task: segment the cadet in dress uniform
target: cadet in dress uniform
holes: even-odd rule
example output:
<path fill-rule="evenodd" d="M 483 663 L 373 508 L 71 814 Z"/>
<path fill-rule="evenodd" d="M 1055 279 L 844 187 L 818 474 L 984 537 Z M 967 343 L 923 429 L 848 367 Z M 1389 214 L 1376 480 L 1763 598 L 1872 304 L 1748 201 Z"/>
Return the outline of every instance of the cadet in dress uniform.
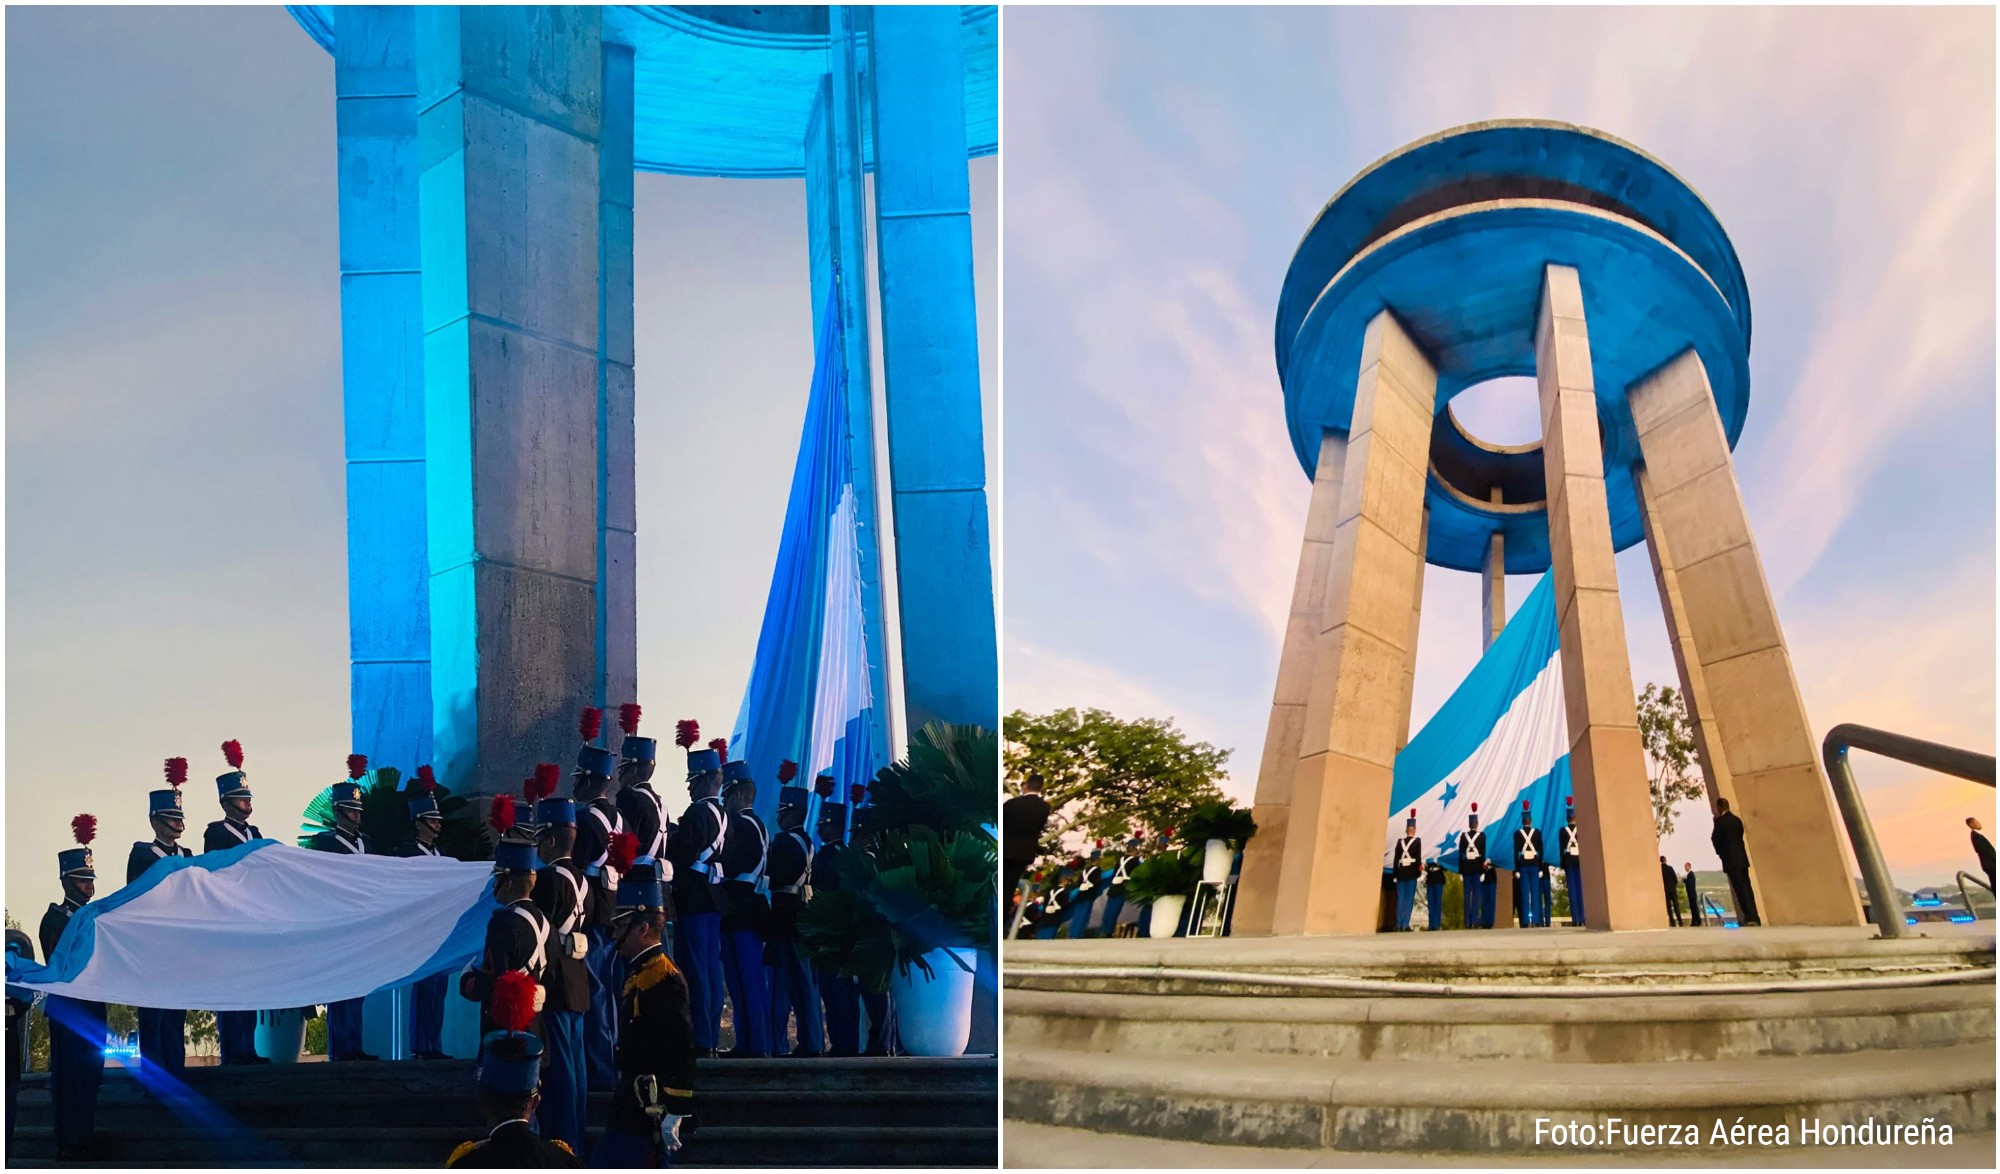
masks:
<path fill-rule="evenodd" d="M 136 882 L 155 862 L 168 857 L 191 857 L 192 852 L 178 842 L 186 827 L 179 788 L 186 782 L 189 767 L 187 759 L 178 757 L 165 760 L 166 789 L 149 792 L 149 819 L 155 837 L 150 841 L 134 843 L 128 860 L 127 885 Z M 178 1077 L 185 1071 L 185 1010 L 139 1007 L 137 1011 L 140 1054 L 145 1062 Z"/>
<path fill-rule="evenodd" d="M 1120 919 L 1125 910 L 1126 892 L 1130 874 L 1137 862 L 1137 853 L 1143 842 L 1139 837 L 1134 836 L 1124 846 L 1118 856 L 1109 881 L 1103 915 L 1099 921 L 1107 937 L 1117 937 L 1120 926 Z"/>
<path fill-rule="evenodd" d="M 445 997 L 448 989 L 449 974 L 441 972 L 412 984 L 408 1024 L 412 1058 L 428 1060 L 442 1060 L 450 1058 L 443 1050 L 441 1036 Z M 420 766 L 408 790 L 407 808 L 415 838 L 397 846 L 396 855 L 407 858 L 444 858 L 437 844 L 443 825 L 443 818 L 436 798 L 437 786 L 432 766 Z"/>
<path fill-rule="evenodd" d="M 1434 857 L 1425 863 L 1423 870 L 1426 892 L 1427 916 L 1427 928 L 1431 931 L 1440 931 L 1442 927 L 1443 907 L 1445 898 L 1446 878 L 1447 869 Z"/>
<path fill-rule="evenodd" d="M 32 1003 L 30 999 L 16 997 L 15 988 L 10 987 L 6 995 L 5 1080 L 5 1152 L 8 1159 L 13 1159 L 13 1141 L 16 1118 L 16 1105 L 20 1083 L 28 1062 L 30 1049 L 28 1036 Z M 6 932 L 6 952 L 10 960 L 17 957 L 30 966 L 36 962 L 36 954 L 32 938 L 23 930 L 8 928 Z"/>
<path fill-rule="evenodd" d="M 232 740 L 222 744 L 222 751 L 231 770 L 217 777 L 218 796 L 225 818 L 206 825 L 203 854 L 231 850 L 261 837 L 260 830 L 247 822 L 253 810 L 253 799 L 243 767 L 244 755 L 240 742 Z M 255 1037 L 257 1011 L 217 1011 L 215 1015 L 217 1022 L 221 1064 L 267 1064 L 271 1061 L 257 1053 Z"/>
<path fill-rule="evenodd" d="M 1585 921 L 1581 867 L 1580 840 L 1576 823 L 1573 795 L 1566 798 L 1566 824 L 1560 830 L 1560 849 L 1559 862 L 1564 874 L 1570 907 L 1570 922 L 1572 926 L 1582 926 Z"/>
<path fill-rule="evenodd" d="M 1414 808 L 1406 820 L 1405 832 L 1397 841 L 1391 851 L 1391 867 L 1396 889 L 1396 905 L 1395 928 L 1403 933 L 1411 930 L 1410 922 L 1414 906 L 1416 883 L 1421 872 L 1422 843 L 1417 834 L 1417 816 Z"/>
<path fill-rule="evenodd" d="M 481 1039 L 497 1029 L 493 1001 L 498 977 L 510 971 L 521 971 L 535 982 L 534 1011 L 539 1012 L 546 996 L 541 984 L 548 964 L 549 920 L 531 900 L 540 864 L 531 835 L 532 824 L 522 827 L 516 797 L 498 794 L 493 800 L 488 822 L 501 837 L 495 847 L 493 896 L 497 907 L 489 917 L 481 960 L 476 968 L 469 969 L 461 977 L 461 994 L 482 1005 Z"/>
<path fill-rule="evenodd" d="M 771 997 L 764 963 L 769 917 L 765 880 L 770 844 L 769 831 L 753 811 L 758 791 L 747 761 L 726 761 L 724 768 L 726 787 L 722 800 L 729 819 L 720 860 L 728 909 L 720 920 L 724 943 L 722 962 L 737 1037 L 731 1057 L 769 1057 L 775 1052 L 770 1021 Z"/>
<path fill-rule="evenodd" d="M 624 830 L 634 834 L 638 845 L 635 862 L 651 862 L 663 886 L 672 881 L 672 867 L 664 858 L 669 826 L 665 801 L 651 786 L 657 765 L 657 740 L 637 734 L 642 708 L 633 702 L 621 705 L 619 719 L 623 735 L 617 772 L 618 789 L 615 799 Z M 665 942 L 671 955 L 674 945 L 675 909 L 670 899 L 666 906 Z"/>
<path fill-rule="evenodd" d="M 1103 893 L 1107 872 L 1101 863 L 1104 840 L 1096 840 L 1091 855 L 1081 863 L 1077 889 L 1069 907 L 1069 939 L 1080 940 L 1088 935 L 1090 917 L 1099 898 Z"/>
<path fill-rule="evenodd" d="M 618 1054 L 618 1079 L 606 1132 L 592 1155 L 592 1166 L 608 1168 L 658 1167 L 669 1163 L 693 1128 L 685 1122 L 692 1115 L 697 1052 L 690 1015 L 688 985 L 665 951 L 661 936 L 665 925 L 664 890 L 649 866 L 639 864 L 619 891 L 616 918 L 617 948 L 628 974 L 622 990 Z"/>
<path fill-rule="evenodd" d="M 814 843 L 804 827 L 811 796 L 805 788 L 788 785 L 796 776 L 797 764 L 787 760 L 777 769 L 781 785 L 776 813 L 780 832 L 771 842 L 766 873 L 771 905 L 770 939 L 773 970 L 771 1026 L 774 1052 L 784 1055 L 791 1036 L 790 1019 L 797 1014 L 797 1044 L 788 1054 L 805 1058 L 824 1055 L 824 1027 L 813 971 L 799 947 L 797 918 L 806 901 L 805 887 L 814 857 Z"/>
<path fill-rule="evenodd" d="M 498 1028 L 483 1038 L 476 1087 L 482 1113 L 494 1126 L 486 1138 L 461 1144 L 447 1159 L 447 1168 L 574 1168 L 579 1165 L 573 1146 L 560 1139 L 543 1139 L 532 1126 L 540 1099 L 538 1088 L 544 1051 L 541 1041 L 526 1030 L 533 1018 L 536 987 L 521 971 L 509 971 L 497 976 L 491 1001 Z"/>
<path fill-rule="evenodd" d="M 618 881 L 618 872 L 606 859 L 613 836 L 627 830 L 623 818 L 608 794 L 616 764 L 612 752 L 594 744 L 602 725 L 602 710 L 584 708 L 578 726 L 584 742 L 578 753 L 573 779 L 573 796 L 579 807 L 574 859 L 583 866 L 590 886 L 589 947 L 585 961 L 590 977 L 590 1005 L 585 1015 L 584 1046 L 588 1087 L 593 1090 L 610 1090 L 616 1079 L 614 1059 L 617 1023 L 616 993 L 621 980 L 616 952 L 612 945 L 610 919 Z"/>
<path fill-rule="evenodd" d="M 106 1005 L 47 993 L 44 1005 L 51 1029 L 51 1078 L 57 1158 L 61 1161 L 92 1159 L 95 1110 L 103 1076 Z M 53 964 L 59 943 L 74 913 L 95 896 L 94 858 L 89 846 L 95 835 L 96 817 L 86 814 L 71 820 L 77 847 L 59 852 L 58 865 L 65 900 L 50 906 L 38 927 L 44 960 Z"/>
<path fill-rule="evenodd" d="M 1521 921 L 1527 927 L 1547 927 L 1549 923 L 1549 891 L 1546 855 L 1540 829 L 1533 827 L 1530 803 L 1523 801 L 1520 827 L 1515 830 L 1513 847 L 1516 864 L 1516 887 L 1520 894 Z"/>
<path fill-rule="evenodd" d="M 729 823 L 719 796 L 724 767 L 718 750 L 693 747 L 700 734 L 694 720 L 680 721 L 676 742 L 687 750 L 687 780 L 693 801 L 668 839 L 667 856 L 673 866 L 678 928 L 676 947 L 688 987 L 695 1043 L 707 1055 L 717 1054 L 722 1007 L 726 985 L 722 962 L 721 922 L 727 899 L 721 884 L 725 877 L 719 858 L 724 847 Z"/>
<path fill-rule="evenodd" d="M 360 782 L 367 774 L 367 756 L 355 754 L 347 757 L 348 781 L 335 784 L 332 789 L 335 827 L 315 834 L 307 846 L 312 850 L 338 854 L 365 855 L 371 851 L 370 839 L 361 831 L 364 806 Z M 363 996 L 328 1004 L 328 1061 L 375 1061 L 378 1057 L 363 1051 Z"/>
<path fill-rule="evenodd" d="M 590 977 L 585 962 L 589 943 L 586 928 L 591 892 L 582 867 L 573 858 L 577 819 L 574 800 L 554 797 L 561 770 L 555 763 L 538 764 L 532 784 L 539 856 L 546 866 L 539 871 L 532 898 L 551 928 L 544 975 L 546 992 L 542 1021 L 548 1067 L 539 1117 L 542 1135 L 565 1142 L 572 1151 L 582 1151 L 588 1093 L 583 1047 L 584 1017 L 590 1005 Z M 634 841 L 628 832 L 614 836 L 607 862 L 621 872 L 630 866 Z"/>
<path fill-rule="evenodd" d="M 1493 899 L 1488 890 L 1495 883 L 1490 875 L 1491 865 L 1487 857 L 1485 833 L 1479 830 L 1477 804 L 1473 802 L 1468 818 L 1467 830 L 1459 834 L 1457 841 L 1463 892 L 1465 928 L 1485 928 L 1490 926 L 1489 918 Z"/>
<path fill-rule="evenodd" d="M 862 1007 L 867 1020 L 867 1032 L 864 1056 L 887 1056 L 893 1054 L 896 1037 L 893 1027 L 894 1009 L 887 992 L 874 992 L 856 983 Z M 875 854 L 872 836 L 864 840 L 862 834 L 870 825 L 866 822 L 867 790 L 862 784 L 850 785 L 846 825 L 846 840 L 849 846 L 872 858 Z"/>
<path fill-rule="evenodd" d="M 829 1042 L 828 1054 L 837 1057 L 859 1056 L 862 1052 L 860 983 L 825 967 L 814 967 L 815 984 L 820 994 Z M 852 851 L 842 840 L 847 814 L 843 804 L 822 801 L 819 814 L 819 831 L 821 844 L 812 861 L 810 882 L 815 893 L 840 889 L 839 862 L 845 853 Z M 820 777 L 830 782 L 829 776 Z"/>

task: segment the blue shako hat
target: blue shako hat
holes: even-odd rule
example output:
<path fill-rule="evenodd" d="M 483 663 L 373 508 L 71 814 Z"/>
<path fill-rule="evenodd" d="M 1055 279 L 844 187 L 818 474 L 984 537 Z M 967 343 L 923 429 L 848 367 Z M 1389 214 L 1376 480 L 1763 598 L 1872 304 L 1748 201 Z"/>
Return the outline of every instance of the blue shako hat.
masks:
<path fill-rule="evenodd" d="M 89 845 L 95 836 L 97 821 L 94 815 L 80 814 L 70 821 L 77 847 L 60 851 L 58 855 L 59 875 L 60 879 L 95 880 L 93 856 Z"/>
<path fill-rule="evenodd" d="M 654 863 L 648 860 L 638 860 L 619 881 L 614 917 L 664 908 L 662 889 Z"/>
<path fill-rule="evenodd" d="M 409 784 L 407 803 L 409 818 L 413 821 L 428 816 L 442 818 L 442 813 L 436 798 L 437 786 L 433 769 L 429 764 L 418 767 L 414 780 Z"/>
<path fill-rule="evenodd" d="M 723 769 L 723 764 L 717 751 L 704 748 L 689 750 L 687 758 L 687 770 L 689 778 Z"/>
<path fill-rule="evenodd" d="M 495 875 L 524 874 L 538 872 L 542 865 L 533 842 L 514 838 L 505 838 L 495 847 L 494 870 Z"/>
<path fill-rule="evenodd" d="M 754 781 L 754 777 L 749 764 L 745 761 L 738 759 L 723 764 L 724 779 L 725 783 L 746 782 Z"/>
<path fill-rule="evenodd" d="M 349 782 L 335 783 L 332 788 L 332 804 L 336 810 L 343 810 L 357 813 L 363 810 L 362 790 L 357 783 Z"/>
<path fill-rule="evenodd" d="M 812 793 L 805 788 L 793 786 L 785 786 L 780 789 L 777 802 L 778 809 L 793 807 L 803 809 L 807 807 Z"/>
<path fill-rule="evenodd" d="M 183 757 L 167 758 L 164 763 L 164 776 L 169 785 L 168 789 L 151 791 L 148 795 L 149 818 L 161 817 L 184 818 L 179 788 L 186 782 L 189 767 L 188 760 Z"/>
<path fill-rule="evenodd" d="M 535 811 L 534 822 L 538 830 L 552 826 L 576 827 L 576 809 L 575 802 L 572 798 L 549 797 L 539 800 Z"/>
<path fill-rule="evenodd" d="M 616 758 L 610 750 L 593 745 L 585 745 L 579 750 L 575 768 L 581 772 L 608 777 L 614 773 L 616 768 Z"/>
<path fill-rule="evenodd" d="M 477 1079 L 478 1088 L 486 1091 L 525 1098 L 534 1093 L 539 1085 L 543 1046 L 537 1036 L 527 1032 L 494 1031 L 484 1037 Z"/>
<path fill-rule="evenodd" d="M 654 763 L 657 756 L 657 741 L 653 738 L 641 736 L 637 733 L 642 709 L 637 703 L 624 703 L 619 708 L 619 721 L 623 737 L 620 749 L 621 756 L 626 760 L 644 763 Z"/>
<path fill-rule="evenodd" d="M 218 798 L 251 797 L 251 792 L 247 782 L 247 773 L 242 770 L 244 755 L 239 741 L 233 739 L 222 744 L 222 750 L 231 770 L 217 777 Z"/>

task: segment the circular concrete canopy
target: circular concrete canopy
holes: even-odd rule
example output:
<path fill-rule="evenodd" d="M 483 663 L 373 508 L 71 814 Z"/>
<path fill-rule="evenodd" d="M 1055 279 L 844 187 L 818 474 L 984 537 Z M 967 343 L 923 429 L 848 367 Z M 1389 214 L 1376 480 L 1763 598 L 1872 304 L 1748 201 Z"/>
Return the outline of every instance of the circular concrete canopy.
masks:
<path fill-rule="evenodd" d="M 1747 406 L 1750 309 L 1740 262 L 1713 213 L 1687 183 L 1642 151 L 1600 132 L 1556 122 L 1508 121 L 1474 124 L 1422 139 L 1378 161 L 1347 184 L 1307 230 L 1288 271 L 1278 308 L 1276 351 L 1293 443 L 1302 467 L 1311 476 L 1323 432 L 1350 429 L 1364 328 L 1384 308 L 1391 310 L 1438 367 L 1437 412 L 1425 498 L 1430 514 L 1426 560 L 1453 569 L 1479 570 L 1494 532 L 1504 534 L 1507 573 L 1539 573 L 1550 566 L 1541 445 L 1493 446 L 1465 433 L 1447 407 L 1453 395 L 1494 378 L 1535 375 L 1534 336 L 1546 263 L 1578 268 L 1588 324 L 1614 548 L 1624 550 L 1643 538 L 1632 471 L 1640 455 L 1626 397 L 1630 386 L 1692 345 L 1705 366 L 1730 445 L 1739 437 Z"/>
<path fill-rule="evenodd" d="M 812 103 L 827 65 L 827 10 L 821 6 L 612 6 L 604 8 L 607 37 L 633 46 L 635 53 L 635 165 L 638 170 L 721 177 L 780 178 L 803 176 L 804 138 Z M 961 6 L 966 131 L 969 157 L 997 151 L 997 7 Z M 337 9 L 333 6 L 290 6 L 293 17 L 329 53 L 336 42 Z M 873 168 L 872 129 L 863 125 L 864 157 Z"/>

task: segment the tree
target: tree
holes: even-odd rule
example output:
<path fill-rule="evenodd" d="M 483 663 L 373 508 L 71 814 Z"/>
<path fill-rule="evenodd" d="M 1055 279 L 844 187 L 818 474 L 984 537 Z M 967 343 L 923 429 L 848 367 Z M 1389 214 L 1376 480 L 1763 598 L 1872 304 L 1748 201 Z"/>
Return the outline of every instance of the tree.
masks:
<path fill-rule="evenodd" d="M 1071 708 L 1040 716 L 1017 710 L 1005 719 L 1005 760 L 1008 791 L 1017 794 L 1028 780 L 1039 780 L 1052 811 L 1050 840 L 1075 830 L 1091 838 L 1123 838 L 1139 830 L 1158 830 L 1178 825 L 1197 804 L 1222 799 L 1218 784 L 1231 751 L 1188 739 L 1169 718 L 1122 721 L 1105 710 Z"/>
<path fill-rule="evenodd" d="M 1638 724 L 1649 769 L 1649 787 L 1658 835 L 1663 839 L 1674 830 L 1676 804 L 1705 794 L 1701 777 L 1694 765 L 1695 745 L 1682 694 L 1674 689 L 1649 682 L 1637 702 Z"/>

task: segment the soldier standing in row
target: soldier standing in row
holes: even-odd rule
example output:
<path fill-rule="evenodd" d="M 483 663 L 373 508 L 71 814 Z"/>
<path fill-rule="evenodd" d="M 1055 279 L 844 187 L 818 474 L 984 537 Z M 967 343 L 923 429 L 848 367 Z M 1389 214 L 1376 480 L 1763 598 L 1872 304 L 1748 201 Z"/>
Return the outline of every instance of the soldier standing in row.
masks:
<path fill-rule="evenodd" d="M 774 976 L 771 1021 L 774 1053 L 784 1054 L 790 1034 L 789 1021 L 797 1014 L 797 1045 L 789 1054 L 808 1058 L 824 1055 L 824 1026 L 813 972 L 799 946 L 797 918 L 805 903 L 806 882 L 814 859 L 814 843 L 804 827 L 811 795 L 805 788 L 789 785 L 797 774 L 797 764 L 787 759 L 777 769 L 781 786 L 776 813 L 780 831 L 771 844 L 766 872 L 771 904 L 770 934 Z"/>
<path fill-rule="evenodd" d="M 1407 818 L 1404 834 L 1398 839 L 1391 852 L 1391 866 L 1396 892 L 1395 930 L 1408 933 L 1414 906 L 1416 883 L 1421 872 L 1422 843 L 1417 834 L 1417 814 L 1413 808 Z"/>
<path fill-rule="evenodd" d="M 686 719 L 678 724 L 677 743 L 687 748 L 687 778 L 692 801 L 668 840 L 667 853 L 674 868 L 680 966 L 688 986 L 695 1042 L 705 1055 L 717 1055 L 725 981 L 722 966 L 721 920 L 726 898 L 720 885 L 724 877 L 719 858 L 724 847 L 729 822 L 721 804 L 722 763 L 720 753 L 712 748 L 693 749 L 699 737 L 698 723 Z"/>
<path fill-rule="evenodd" d="M 6 1016 L 5 1059 L 5 1157 L 13 1159 L 13 1143 L 19 1087 L 28 1062 L 30 1050 L 29 1039 L 30 1016 L 33 1004 L 31 999 L 15 996 L 17 988 L 9 987 L 5 997 Z M 8 928 L 6 932 L 6 953 L 10 961 L 16 958 L 29 965 L 36 963 L 36 954 L 32 938 L 23 930 Z"/>
<path fill-rule="evenodd" d="M 534 1010 L 539 1013 L 545 998 L 541 982 L 548 963 L 549 920 L 532 902 L 539 865 L 534 843 L 527 837 L 531 828 L 521 826 L 516 797 L 502 794 L 494 796 L 488 822 L 499 838 L 495 848 L 493 898 L 497 906 L 489 918 L 480 965 L 462 976 L 461 994 L 482 1006 L 481 1038 L 498 1029 L 493 1001 L 498 977 L 510 971 L 522 971 L 535 983 Z"/>
<path fill-rule="evenodd" d="M 724 940 L 723 967 L 737 1035 L 731 1056 L 768 1057 L 775 1052 L 770 1020 L 771 997 L 764 960 L 770 912 L 765 890 L 770 844 L 769 832 L 754 812 L 758 790 L 747 761 L 738 760 L 725 763 L 726 790 L 722 799 L 729 818 L 720 860 L 728 909 L 720 922 Z"/>
<path fill-rule="evenodd" d="M 593 1157 L 593 1166 L 612 1168 L 663 1166 L 681 1147 L 690 1128 L 684 1124 L 692 1114 L 697 1052 L 690 1018 L 688 985 L 664 950 L 661 935 L 665 925 L 664 893 L 649 867 L 641 865 L 620 890 L 616 914 L 617 948 L 629 975 L 622 989 L 623 1018 L 619 1029 L 618 1078 L 607 1129 Z"/>
<path fill-rule="evenodd" d="M 408 1022 L 412 1057 L 426 1060 L 442 1060 L 450 1058 L 442 1049 L 442 1022 L 449 975 L 441 972 L 413 983 Z M 396 855 L 408 858 L 444 858 L 436 843 L 443 829 L 443 818 L 436 798 L 437 786 L 432 766 L 425 765 L 418 768 L 406 802 L 415 838 L 398 846 Z"/>
<path fill-rule="evenodd" d="M 579 1165 L 573 1147 L 563 1140 L 538 1137 L 533 1125 L 540 1100 L 539 1086 L 544 1049 L 541 1041 L 527 1030 L 534 1018 L 537 987 L 521 970 L 498 974 L 490 1002 L 495 1029 L 483 1037 L 477 1075 L 477 1091 L 482 1114 L 494 1125 L 487 1138 L 462 1144 L 448 1157 L 446 1168 L 574 1168 Z"/>
<path fill-rule="evenodd" d="M 1088 936 L 1090 917 L 1099 898 L 1103 894 L 1106 872 L 1101 863 L 1104 840 L 1095 841 L 1091 855 L 1082 861 L 1077 890 L 1070 905 L 1069 936 L 1071 940 L 1080 940 Z"/>
<path fill-rule="evenodd" d="M 1138 860 L 1138 851 L 1144 842 L 1138 837 L 1134 836 L 1128 840 L 1119 853 L 1112 869 L 1100 923 L 1106 937 L 1118 937 L 1119 922 L 1126 905 L 1126 891 L 1130 875 Z"/>
<path fill-rule="evenodd" d="M 539 1118 L 543 1135 L 565 1142 L 572 1151 L 581 1152 L 588 1092 L 583 1049 L 584 1017 L 590 1003 L 590 976 L 585 964 L 589 938 L 584 929 L 589 911 L 590 889 L 582 868 L 572 858 L 577 825 L 574 800 L 554 797 L 561 770 L 554 762 L 537 765 L 531 785 L 535 808 L 538 854 L 546 866 L 538 871 L 532 899 L 549 924 L 550 934 L 544 978 L 546 994 L 542 1018 L 548 1068 Z M 627 833 L 616 836 L 608 859 L 615 864 L 621 856 Z"/>
<path fill-rule="evenodd" d="M 860 984 L 856 979 L 841 975 L 835 969 L 815 968 L 816 985 L 820 993 L 829 1043 L 828 1054 L 837 1057 L 854 1057 L 862 1053 Z M 841 859 L 851 850 L 843 840 L 847 814 L 844 804 L 822 800 L 819 814 L 819 836 L 821 844 L 813 859 L 810 883 L 815 893 L 838 890 L 840 886 L 839 868 Z M 822 775 L 816 782 L 832 783 L 831 777 Z"/>
<path fill-rule="evenodd" d="M 1516 886 L 1520 893 L 1521 922 L 1527 927 L 1546 927 L 1548 923 L 1548 885 L 1546 856 L 1540 830 L 1533 826 L 1530 804 L 1524 800 L 1522 804 L 1521 825 L 1514 833 L 1514 851 L 1516 867 Z"/>
<path fill-rule="evenodd" d="M 1435 856 L 1424 864 L 1423 870 L 1426 892 L 1427 916 L 1427 928 L 1431 931 L 1441 931 L 1446 884 L 1446 870 Z"/>
<path fill-rule="evenodd" d="M 1560 831 L 1560 864 L 1563 871 L 1570 905 L 1571 926 L 1581 926 L 1586 922 L 1581 869 L 1580 839 L 1576 823 L 1573 795 L 1566 797 L 1566 824 Z"/>
<path fill-rule="evenodd" d="M 638 846 L 635 861 L 658 863 L 664 858 L 669 824 L 665 803 L 650 784 L 656 770 L 657 744 L 656 739 L 637 735 L 642 708 L 634 703 L 621 704 L 619 719 L 623 733 L 617 777 L 619 784 L 615 802 L 622 819 L 623 829 L 636 837 Z M 673 910 L 669 906 L 667 921 L 671 927 Z"/>
<path fill-rule="evenodd" d="M 1466 830 L 1458 835 L 1457 842 L 1463 896 L 1464 928 L 1487 928 L 1491 906 L 1488 894 L 1490 863 L 1487 858 L 1485 833 L 1480 829 L 1476 802 L 1471 805 Z"/>
<path fill-rule="evenodd" d="M 868 1023 L 865 1056 L 887 1056 L 892 1054 L 896 1036 L 893 1027 L 894 1011 L 887 992 L 876 992 L 856 983 L 862 1007 Z M 867 790 L 864 785 L 856 784 L 850 787 L 846 823 L 845 839 L 849 846 L 872 858 L 874 854 L 872 838 L 857 847 L 857 842 L 868 826 L 863 817 L 867 802 Z"/>
<path fill-rule="evenodd" d="M 178 843 L 186 825 L 179 788 L 186 782 L 189 767 L 187 759 L 178 757 L 165 760 L 167 788 L 148 792 L 149 819 L 154 835 L 151 841 L 134 843 L 128 860 L 127 885 L 136 882 L 157 860 L 192 856 L 192 851 Z M 140 1055 L 145 1062 L 179 1078 L 185 1070 L 185 1010 L 137 1007 Z"/>
<path fill-rule="evenodd" d="M 579 806 L 574 859 L 584 867 L 589 884 L 589 948 L 585 960 L 590 976 L 590 1004 L 584 1022 L 584 1047 L 588 1087 L 592 1090 L 609 1090 L 617 1079 L 614 1060 L 617 1023 L 616 993 L 620 982 L 618 959 L 611 939 L 610 916 L 619 879 L 617 870 L 607 862 L 612 837 L 627 830 L 621 813 L 608 796 L 616 761 L 610 751 L 594 744 L 601 730 L 602 710 L 587 707 L 582 711 L 578 729 L 583 739 L 573 775 L 573 796 Z"/>
<path fill-rule="evenodd" d="M 93 1159 L 94 1119 L 99 1089 L 103 1078 L 106 1005 L 48 993 L 43 1004 L 51 1029 L 51 1082 L 58 1161 L 80 1161 Z M 77 847 L 59 852 L 58 865 L 64 900 L 50 906 L 39 926 L 39 938 L 45 962 L 54 965 L 59 943 L 74 914 L 95 897 L 94 859 L 89 845 L 95 837 L 96 817 L 83 813 L 71 821 Z"/>
<path fill-rule="evenodd" d="M 204 854 L 232 850 L 261 837 L 260 830 L 247 822 L 253 810 L 253 798 L 243 766 L 244 754 L 239 741 L 231 740 L 222 744 L 222 751 L 231 770 L 217 777 L 218 797 L 225 818 L 206 825 L 204 836 Z M 267 1064 L 271 1061 L 257 1053 L 255 1036 L 257 1017 L 256 1011 L 217 1011 L 216 1016 L 222 1065 Z"/>
<path fill-rule="evenodd" d="M 308 846 L 315 851 L 357 855 L 370 854 L 370 840 L 361 830 L 364 807 L 360 780 L 367 775 L 367 757 L 355 753 L 347 758 L 348 780 L 333 786 L 333 804 L 336 827 L 314 834 Z M 363 1051 L 363 996 L 329 1004 L 327 1014 L 329 1061 L 372 1061 L 379 1058 Z"/>

